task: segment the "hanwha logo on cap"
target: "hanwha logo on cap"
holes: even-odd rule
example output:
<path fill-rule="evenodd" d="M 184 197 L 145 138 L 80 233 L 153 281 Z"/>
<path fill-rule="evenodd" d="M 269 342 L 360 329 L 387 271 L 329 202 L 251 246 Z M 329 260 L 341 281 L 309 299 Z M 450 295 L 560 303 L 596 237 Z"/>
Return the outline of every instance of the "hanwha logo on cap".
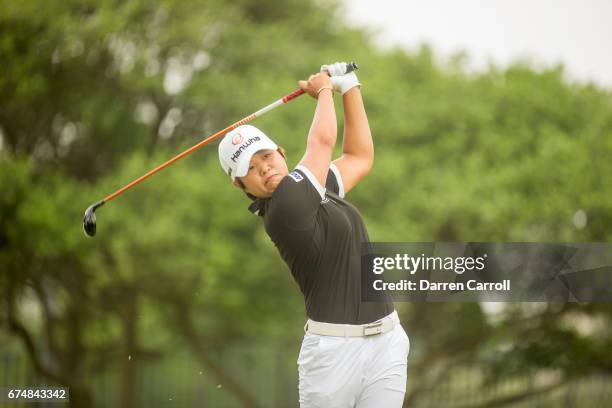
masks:
<path fill-rule="evenodd" d="M 243 136 L 239 133 L 238 133 L 232 137 L 232 143 L 233 145 L 237 145 L 243 142 Z"/>

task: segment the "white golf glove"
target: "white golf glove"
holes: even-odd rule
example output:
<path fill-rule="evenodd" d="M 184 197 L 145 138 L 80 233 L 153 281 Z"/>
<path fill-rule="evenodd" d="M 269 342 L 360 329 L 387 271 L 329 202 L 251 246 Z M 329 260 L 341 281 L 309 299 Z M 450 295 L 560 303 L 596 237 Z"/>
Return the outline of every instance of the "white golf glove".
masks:
<path fill-rule="evenodd" d="M 360 86 L 358 79 L 354 71 L 346 74 L 347 62 L 335 62 L 337 63 L 326 65 L 321 65 L 321 71 L 328 71 L 330 75 L 333 88 L 334 91 L 344 94 L 354 87 L 356 86 Z"/>

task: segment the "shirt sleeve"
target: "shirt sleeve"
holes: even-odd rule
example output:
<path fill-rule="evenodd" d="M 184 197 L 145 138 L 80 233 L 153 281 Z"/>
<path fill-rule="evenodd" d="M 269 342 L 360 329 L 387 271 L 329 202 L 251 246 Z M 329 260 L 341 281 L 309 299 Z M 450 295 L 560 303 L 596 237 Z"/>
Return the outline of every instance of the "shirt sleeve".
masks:
<path fill-rule="evenodd" d="M 345 194 L 341 174 L 339 170 L 336 165 L 332 162 L 330 166 L 330 170 L 328 173 L 326 183 L 326 188 L 331 191 L 332 191 L 343 199 Z"/>
<path fill-rule="evenodd" d="M 322 199 L 325 194 L 325 190 L 308 169 L 302 166 L 298 166 L 295 170 L 288 174 L 280 183 L 270 199 L 268 209 L 268 217 L 271 224 L 295 230 L 306 230 L 314 227 L 317 211 L 319 210 Z"/>

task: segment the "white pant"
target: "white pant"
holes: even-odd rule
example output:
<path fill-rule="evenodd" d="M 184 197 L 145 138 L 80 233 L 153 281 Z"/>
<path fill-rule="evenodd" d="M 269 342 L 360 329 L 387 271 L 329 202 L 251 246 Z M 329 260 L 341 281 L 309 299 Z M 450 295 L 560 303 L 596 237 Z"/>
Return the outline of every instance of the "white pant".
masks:
<path fill-rule="evenodd" d="M 410 345 L 408 337 L 399 322 L 395 311 L 389 316 L 398 322 L 393 330 L 383 334 L 361 337 L 337 337 L 317 335 L 307 332 L 304 337 L 298 360 L 299 382 L 299 400 L 301 408 L 319 407 L 324 408 L 381 408 L 398 408 L 402 406 L 406 389 L 407 371 L 407 359 Z"/>

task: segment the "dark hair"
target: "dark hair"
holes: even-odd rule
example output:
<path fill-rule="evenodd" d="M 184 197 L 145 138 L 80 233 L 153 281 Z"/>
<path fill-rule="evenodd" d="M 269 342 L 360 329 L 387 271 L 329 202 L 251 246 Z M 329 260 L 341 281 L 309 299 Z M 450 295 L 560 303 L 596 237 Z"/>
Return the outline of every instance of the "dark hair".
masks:
<path fill-rule="evenodd" d="M 245 191 L 245 186 L 243 182 L 239 179 L 238 178 L 234 179 L 236 180 L 243 191 L 244 191 L 248 198 L 254 201 L 258 199 L 257 197 Z M 278 146 L 277 150 L 281 155 L 282 157 L 286 159 L 286 155 L 285 150 L 282 146 Z"/>

